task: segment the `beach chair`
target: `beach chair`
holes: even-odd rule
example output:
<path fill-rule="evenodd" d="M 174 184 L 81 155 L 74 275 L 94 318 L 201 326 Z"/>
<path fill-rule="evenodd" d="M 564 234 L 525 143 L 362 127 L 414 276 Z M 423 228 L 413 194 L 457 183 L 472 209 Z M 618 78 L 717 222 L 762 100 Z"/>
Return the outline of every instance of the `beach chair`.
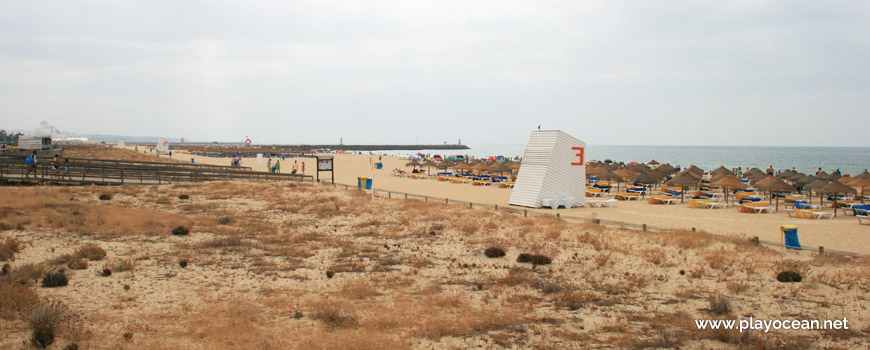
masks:
<path fill-rule="evenodd" d="M 660 204 L 667 205 L 675 203 L 679 203 L 680 199 L 674 196 L 666 195 L 668 196 L 654 196 L 650 197 L 649 202 L 649 204 Z"/>
<path fill-rule="evenodd" d="M 763 213 L 772 213 L 774 209 L 767 204 L 758 202 L 754 202 L 750 203 L 744 203 L 740 205 L 739 210 L 744 213 L 754 213 L 758 214 Z"/>
<path fill-rule="evenodd" d="M 473 180 L 472 183 L 472 185 L 477 186 L 488 186 L 493 184 L 494 183 L 490 180 Z"/>
<path fill-rule="evenodd" d="M 546 198 L 542 199 L 542 206 L 549 207 L 553 209 L 557 209 L 558 207 L 563 206 L 567 209 L 570 209 L 573 205 L 575 201 L 574 197 L 564 196 L 557 196 L 555 197 Z"/>
<path fill-rule="evenodd" d="M 614 207 L 618 201 L 619 200 L 613 199 L 590 199 L 592 200 L 587 200 L 587 205 L 588 203 L 590 207 Z"/>
<path fill-rule="evenodd" d="M 587 188 L 586 191 L 586 197 L 598 197 L 603 196 L 604 192 L 601 189 L 597 188 Z"/>
<path fill-rule="evenodd" d="M 618 192 L 614 197 L 615 199 L 622 200 L 639 200 L 641 196 L 640 195 L 639 193 L 622 192 Z"/>
<path fill-rule="evenodd" d="M 817 219 L 818 220 L 826 216 L 828 219 L 832 219 L 836 215 L 832 212 L 825 212 L 819 209 L 800 209 L 796 208 L 794 211 L 796 218 Z"/>
<path fill-rule="evenodd" d="M 856 209 L 855 211 L 855 215 L 858 219 L 860 224 L 870 224 L 870 217 L 868 217 L 868 213 L 870 213 L 870 210 Z"/>
<path fill-rule="evenodd" d="M 513 188 L 515 184 L 515 182 L 511 181 L 503 181 L 499 183 L 499 187 L 502 188 Z"/>

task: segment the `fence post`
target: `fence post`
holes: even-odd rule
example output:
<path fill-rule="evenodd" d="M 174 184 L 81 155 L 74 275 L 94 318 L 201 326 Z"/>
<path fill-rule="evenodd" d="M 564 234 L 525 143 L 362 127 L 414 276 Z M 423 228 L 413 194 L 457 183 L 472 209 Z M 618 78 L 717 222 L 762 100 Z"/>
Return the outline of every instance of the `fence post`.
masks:
<path fill-rule="evenodd" d="M 428 202 L 428 196 L 425 196 L 424 199 L 425 202 Z"/>
<path fill-rule="evenodd" d="M 643 231 L 646 232 L 648 228 L 647 229 L 647 224 L 643 224 Z"/>
<path fill-rule="evenodd" d="M 404 193 L 404 198 L 407 199 L 408 199 L 408 194 L 406 193 Z"/>
<path fill-rule="evenodd" d="M 388 191 L 388 198 L 391 198 L 391 192 Z"/>
<path fill-rule="evenodd" d="M 473 203 L 470 202 L 469 204 L 469 208 L 472 208 L 473 207 Z"/>
<path fill-rule="evenodd" d="M 556 213 L 556 217 L 559 218 L 561 218 L 560 213 Z"/>
<path fill-rule="evenodd" d="M 526 210 L 524 210 L 524 217 L 527 217 L 528 215 L 528 211 Z"/>
<path fill-rule="evenodd" d="M 494 210 L 497 211 L 498 211 L 498 206 L 496 203 Z"/>
<path fill-rule="evenodd" d="M 449 199 L 447 198 L 445 198 L 445 204 L 449 204 Z"/>
<path fill-rule="evenodd" d="M 756 245 L 760 245 L 760 238 L 757 236 L 756 235 L 753 239 L 753 243 Z"/>
<path fill-rule="evenodd" d="M 823 246 L 819 246 L 819 254 L 824 254 L 824 248 Z"/>
<path fill-rule="evenodd" d="M 694 227 L 692 227 L 692 232 L 696 232 L 696 228 Z"/>

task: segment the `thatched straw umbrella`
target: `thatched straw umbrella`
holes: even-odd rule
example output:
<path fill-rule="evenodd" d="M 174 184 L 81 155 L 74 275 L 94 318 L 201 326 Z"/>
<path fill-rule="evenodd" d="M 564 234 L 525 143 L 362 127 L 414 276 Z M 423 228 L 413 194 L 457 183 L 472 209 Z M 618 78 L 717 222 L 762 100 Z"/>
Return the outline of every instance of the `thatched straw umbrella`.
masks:
<path fill-rule="evenodd" d="M 511 173 L 512 175 L 512 169 L 511 171 L 510 166 L 511 165 L 506 162 L 502 162 L 493 167 L 489 170 L 493 173 L 498 173 L 503 175 L 505 173 Z"/>
<path fill-rule="evenodd" d="M 591 167 L 587 166 L 586 175 L 588 177 L 595 176 L 603 173 L 609 171 L 606 167 L 593 166 Z"/>
<path fill-rule="evenodd" d="M 441 169 L 445 170 L 449 168 L 453 167 L 454 163 L 452 161 L 448 160 L 444 160 L 435 165 L 436 169 Z"/>
<path fill-rule="evenodd" d="M 417 166 L 420 166 L 420 163 L 415 159 L 414 159 L 410 162 L 406 163 L 406 166 L 413 166 L 415 170 Z"/>
<path fill-rule="evenodd" d="M 757 187 L 761 186 L 767 183 L 773 182 L 777 180 L 778 180 L 775 176 L 767 175 L 766 175 L 762 178 L 759 177 L 760 179 L 753 182 L 753 184 Z"/>
<path fill-rule="evenodd" d="M 825 179 L 819 178 L 815 180 L 808 184 L 804 185 L 804 188 L 807 189 L 810 194 L 810 201 L 812 198 L 812 192 L 820 189 L 828 185 L 831 181 Z M 819 204 L 822 204 L 821 200 Z"/>
<path fill-rule="evenodd" d="M 830 180 L 834 181 L 842 177 L 841 175 L 835 172 L 829 174 L 826 178 Z"/>
<path fill-rule="evenodd" d="M 860 187 L 861 189 L 861 202 L 864 203 L 865 193 L 865 191 L 864 191 L 866 187 L 870 187 L 870 177 L 863 177 L 861 178 L 857 178 L 849 184 L 849 186 L 856 187 Z"/>
<path fill-rule="evenodd" d="M 788 169 L 776 175 L 778 178 L 782 179 L 786 179 L 792 176 L 797 173 L 796 171 L 789 169 Z"/>
<path fill-rule="evenodd" d="M 718 181 L 711 182 L 711 185 L 722 187 L 725 194 L 725 200 L 727 203 L 729 193 L 731 189 L 740 188 L 744 188 L 747 186 L 733 175 L 726 175 L 717 180 Z"/>
<path fill-rule="evenodd" d="M 793 185 L 794 184 L 799 180 L 807 176 L 808 175 L 806 175 L 802 173 L 795 173 L 795 174 L 787 178 L 787 180 L 792 181 Z"/>
<path fill-rule="evenodd" d="M 627 168 L 623 168 L 614 171 L 612 172 L 623 178 L 621 179 L 627 180 L 635 176 L 637 174 Z"/>
<path fill-rule="evenodd" d="M 654 185 L 658 183 L 658 179 L 651 175 L 646 173 L 639 173 L 629 180 L 633 184 L 639 183 L 645 185 Z M 644 194 L 645 196 L 645 192 L 644 190 Z"/>
<path fill-rule="evenodd" d="M 597 178 L 600 180 L 611 181 L 615 180 L 618 181 L 617 192 L 619 189 L 619 183 L 623 180 L 621 176 L 618 175 L 613 172 L 609 170 L 605 172 L 598 175 L 597 174 Z"/>
<path fill-rule="evenodd" d="M 715 176 L 713 177 L 719 176 L 721 172 L 725 171 L 730 172 L 730 170 L 729 170 L 723 166 L 721 166 L 711 171 L 711 176 Z"/>
<path fill-rule="evenodd" d="M 687 171 L 688 172 L 684 172 L 668 181 L 668 185 L 677 185 L 681 186 L 682 191 L 681 192 L 681 202 L 684 198 L 684 194 L 687 185 L 697 185 L 700 180 Z"/>
<path fill-rule="evenodd" d="M 656 167 L 653 169 L 655 170 L 665 174 L 669 175 L 674 173 L 676 169 L 672 166 L 669 164 L 663 164 Z"/>
<path fill-rule="evenodd" d="M 686 170 L 698 176 L 699 177 L 703 176 L 705 172 L 704 170 L 694 165 L 691 165 L 689 169 Z"/>
<path fill-rule="evenodd" d="M 469 170 L 472 168 L 467 163 L 463 162 L 460 162 L 456 164 L 451 167 L 455 170 Z"/>
<path fill-rule="evenodd" d="M 421 168 L 424 166 L 427 167 L 427 174 L 430 173 L 430 168 L 433 167 L 437 166 L 437 164 L 431 160 L 427 160 L 427 161 L 420 164 Z"/>
<path fill-rule="evenodd" d="M 773 200 L 773 192 L 777 190 L 786 190 L 793 191 L 795 190 L 794 186 L 788 184 L 777 178 L 773 176 L 769 176 L 772 180 L 760 182 L 756 184 L 756 187 L 768 190 L 770 196 L 770 200 L 771 204 Z M 777 196 L 776 203 L 776 210 L 778 210 L 778 205 L 779 199 Z"/>
<path fill-rule="evenodd" d="M 767 175 L 766 173 L 757 168 L 752 168 L 744 172 L 743 176 L 746 178 L 759 174 L 762 175 Z"/>
<path fill-rule="evenodd" d="M 840 193 L 847 194 L 847 193 L 856 194 L 857 192 L 854 188 L 847 186 L 833 180 L 832 182 L 819 190 L 819 192 L 824 193 L 833 193 L 834 195 L 833 200 L 834 214 L 836 217 L 837 207 L 837 197 L 836 195 Z"/>
<path fill-rule="evenodd" d="M 656 161 L 654 160 L 650 160 L 652 161 L 646 163 L 649 165 L 654 166 L 660 164 Z"/>
<path fill-rule="evenodd" d="M 471 166 L 471 169 L 477 171 L 478 173 L 479 174 L 485 171 L 488 171 L 492 169 L 491 167 L 484 162 L 481 161 Z"/>

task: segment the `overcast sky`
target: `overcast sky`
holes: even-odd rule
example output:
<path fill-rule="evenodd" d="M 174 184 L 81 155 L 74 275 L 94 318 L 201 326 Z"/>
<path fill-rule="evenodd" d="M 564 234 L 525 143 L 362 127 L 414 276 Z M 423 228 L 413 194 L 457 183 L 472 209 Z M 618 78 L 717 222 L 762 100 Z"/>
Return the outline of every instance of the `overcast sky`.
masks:
<path fill-rule="evenodd" d="M 780 145 L 869 146 L 870 70 L 870 2 L 864 1 L 461 1 L 12 1 L 0 0 L 0 128 L 34 129 L 42 119 L 68 132 L 180 137 L 201 141 L 237 141 L 249 135 L 256 143 L 336 143 L 343 137 L 345 143 L 437 143 L 462 141 L 467 144 L 524 144 L 533 128 L 560 129 L 591 144 L 666 145 Z"/>

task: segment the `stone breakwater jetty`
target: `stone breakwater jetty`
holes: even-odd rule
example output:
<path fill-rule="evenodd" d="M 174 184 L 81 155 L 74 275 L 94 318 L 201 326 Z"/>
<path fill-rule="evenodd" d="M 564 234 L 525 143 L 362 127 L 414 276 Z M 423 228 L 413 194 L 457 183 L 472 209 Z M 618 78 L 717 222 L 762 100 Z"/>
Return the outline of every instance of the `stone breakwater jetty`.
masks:
<path fill-rule="evenodd" d="M 461 144 L 361 144 L 357 145 L 345 144 L 321 144 L 299 145 L 273 144 L 254 144 L 253 147 L 305 152 L 313 150 L 320 150 L 324 149 L 333 150 L 358 151 L 384 151 L 407 150 L 415 151 L 432 150 L 463 150 L 470 149 L 467 145 Z M 189 147 L 204 147 L 208 148 L 233 147 L 245 146 L 244 144 L 236 143 L 180 143 L 171 143 L 170 147 L 176 149 L 185 149 Z M 154 143 L 126 143 L 129 145 L 134 145 L 154 147 Z"/>

